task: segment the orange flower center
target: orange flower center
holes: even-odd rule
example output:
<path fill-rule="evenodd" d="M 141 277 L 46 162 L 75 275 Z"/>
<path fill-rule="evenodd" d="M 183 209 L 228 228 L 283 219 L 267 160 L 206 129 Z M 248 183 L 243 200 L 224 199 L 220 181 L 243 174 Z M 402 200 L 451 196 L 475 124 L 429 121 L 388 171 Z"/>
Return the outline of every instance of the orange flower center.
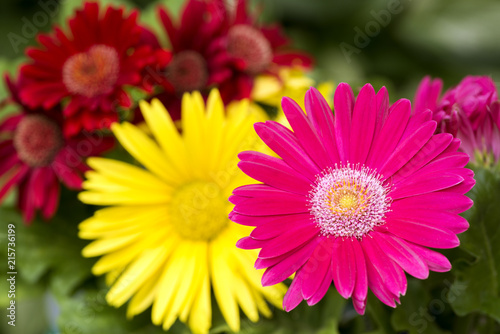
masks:
<path fill-rule="evenodd" d="M 94 45 L 86 52 L 76 54 L 67 59 L 63 66 L 62 72 L 63 82 L 69 92 L 85 96 L 91 98 L 98 96 L 102 94 L 107 94 L 111 92 L 118 78 L 120 67 L 120 60 L 117 51 L 112 47 L 104 45 Z"/>
<path fill-rule="evenodd" d="M 256 74 L 266 69 L 272 61 L 272 49 L 270 43 L 260 31 L 248 25 L 240 24 L 232 27 L 228 33 L 228 46 L 227 46 L 229 54 L 236 58 L 241 59 L 246 63 L 246 71 L 251 74 Z"/>
<path fill-rule="evenodd" d="M 51 164 L 56 155 L 63 145 L 63 140 L 61 131 L 58 125 L 44 116 L 40 115 L 28 115 L 23 118 L 17 127 L 14 134 L 13 143 L 19 157 L 23 161 L 31 167 L 41 167 Z"/>

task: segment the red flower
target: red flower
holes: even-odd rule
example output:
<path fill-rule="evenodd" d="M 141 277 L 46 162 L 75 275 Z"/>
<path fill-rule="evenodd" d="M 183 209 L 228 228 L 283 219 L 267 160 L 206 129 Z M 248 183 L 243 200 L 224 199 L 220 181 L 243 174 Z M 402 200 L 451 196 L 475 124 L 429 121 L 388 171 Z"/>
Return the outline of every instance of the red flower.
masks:
<path fill-rule="evenodd" d="M 89 133 L 83 133 L 66 140 L 63 135 L 64 125 L 61 111 L 58 106 L 48 110 L 39 109 L 32 109 L 20 103 L 19 96 L 20 81 L 15 84 L 6 76 L 6 82 L 11 92 L 11 101 L 21 106 L 21 113 L 6 118 L 0 124 L 0 180 L 4 181 L 0 188 L 0 201 L 13 188 L 17 186 L 19 190 L 18 197 L 18 207 L 23 213 L 24 220 L 29 224 L 33 219 L 38 208 L 45 219 L 50 219 L 56 211 L 58 206 L 60 189 L 59 181 L 71 189 L 80 190 L 82 181 L 82 173 L 89 168 L 83 162 L 85 157 L 98 154 L 112 147 L 113 143 L 112 139 Z"/>
<path fill-rule="evenodd" d="M 293 66 L 300 65 L 306 67 L 311 66 L 311 59 L 303 54 L 289 51 L 286 47 L 288 42 L 277 26 L 268 27 L 256 25 L 255 18 L 246 11 L 246 1 L 238 1 L 234 14 L 223 0 L 188 0 L 182 12 L 179 24 L 175 25 L 171 16 L 165 9 L 159 8 L 159 16 L 171 43 L 173 58 L 163 72 L 157 73 L 157 81 L 165 90 L 163 100 L 168 110 L 175 113 L 173 109 L 181 105 L 174 100 L 179 100 L 181 94 L 187 91 L 199 90 L 206 96 L 210 87 L 219 87 L 222 98 L 226 104 L 232 101 L 250 97 L 256 75 L 264 73 L 277 74 L 279 66 Z"/>
<path fill-rule="evenodd" d="M 69 137 L 76 134 L 82 129 L 90 130 L 108 127 L 111 122 L 118 120 L 117 107 L 130 107 L 132 103 L 129 95 L 124 89 L 127 85 L 148 88 L 143 77 L 145 67 L 157 61 L 156 53 L 152 49 L 151 34 L 137 24 L 137 10 L 127 15 L 120 9 L 108 7 L 103 15 L 100 15 L 99 5 L 95 3 L 85 3 L 83 9 L 77 11 L 74 17 L 69 20 L 70 32 L 65 32 L 57 26 L 53 34 L 39 34 L 38 39 L 41 46 L 28 49 L 26 53 L 32 59 L 31 63 L 23 66 L 20 71 L 27 81 L 20 93 L 21 100 L 31 108 L 41 107 L 48 110 L 64 101 L 63 113 L 67 121 L 64 134 Z"/>
<path fill-rule="evenodd" d="M 298 66 L 309 68 L 312 64 L 312 59 L 307 54 L 289 49 L 290 40 L 282 33 L 280 26 L 276 24 L 268 25 L 257 25 L 256 15 L 247 11 L 247 0 L 237 0 L 234 14 L 227 12 L 227 7 L 219 6 L 223 16 L 233 17 L 227 28 L 225 43 L 233 71 L 232 78 L 221 83 L 219 88 L 223 99 L 227 102 L 236 99 L 249 98 L 253 85 L 253 80 L 256 75 L 261 73 L 277 75 L 280 67 L 289 67 Z"/>

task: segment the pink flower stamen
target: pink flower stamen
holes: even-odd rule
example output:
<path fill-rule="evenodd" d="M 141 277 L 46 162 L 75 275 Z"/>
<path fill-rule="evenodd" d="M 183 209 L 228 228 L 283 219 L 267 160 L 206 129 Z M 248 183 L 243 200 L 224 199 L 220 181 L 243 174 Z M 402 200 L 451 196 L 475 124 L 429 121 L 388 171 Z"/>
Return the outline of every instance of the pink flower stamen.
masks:
<path fill-rule="evenodd" d="M 374 227 L 384 223 L 385 213 L 389 211 L 391 200 L 388 196 L 390 189 L 382 180 L 382 176 L 375 171 L 363 166 L 346 164 L 346 166 L 337 166 L 327 169 L 317 177 L 317 181 L 309 195 L 310 211 L 321 230 L 321 234 L 325 236 L 346 237 L 355 237 L 360 238 L 372 231 Z"/>

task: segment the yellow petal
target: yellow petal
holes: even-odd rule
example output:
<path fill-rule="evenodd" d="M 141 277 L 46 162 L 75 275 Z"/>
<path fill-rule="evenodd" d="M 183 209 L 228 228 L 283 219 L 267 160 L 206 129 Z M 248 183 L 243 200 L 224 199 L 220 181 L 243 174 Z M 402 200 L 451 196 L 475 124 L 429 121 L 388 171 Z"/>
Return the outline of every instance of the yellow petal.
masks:
<path fill-rule="evenodd" d="M 206 252 L 207 246 L 206 242 L 192 242 L 186 253 L 182 255 L 185 261 L 185 265 L 182 274 L 183 277 L 177 286 L 174 297 L 172 296 L 167 308 L 167 311 L 163 325 L 163 330 L 168 330 L 175 321 L 179 314 L 183 305 L 187 303 L 192 303 L 192 299 L 190 300 L 187 298 L 197 298 L 190 291 L 196 289 L 195 283 L 196 281 L 195 276 L 198 275 L 196 266 L 200 263 L 198 260 L 201 256 L 201 260 L 206 261 Z"/>
<path fill-rule="evenodd" d="M 152 320 L 155 325 L 159 325 L 162 324 L 168 311 L 168 306 L 179 285 L 185 278 L 183 273 L 185 268 L 188 264 L 186 261 L 186 254 L 188 254 L 191 244 L 188 242 L 181 242 L 175 250 L 168 261 L 165 265 L 165 268 L 160 279 L 159 290 L 153 305 L 152 312 Z"/>
<path fill-rule="evenodd" d="M 214 88 L 210 93 L 207 102 L 207 129 L 210 134 L 207 138 L 206 146 L 210 151 L 206 162 L 206 166 L 208 173 L 212 173 L 215 171 L 220 169 L 220 153 L 223 149 L 222 145 L 223 143 L 225 122 L 224 115 L 225 112 L 223 103 L 218 90 Z"/>
<path fill-rule="evenodd" d="M 130 164 L 115 160 L 103 158 L 93 157 L 86 160 L 88 165 L 96 171 L 88 171 L 85 175 L 87 179 L 99 177 L 99 183 L 103 180 L 107 182 L 129 187 L 150 189 L 163 191 L 166 189 L 172 189 L 172 187 L 158 177 L 144 169 Z"/>
<path fill-rule="evenodd" d="M 161 102 L 157 99 L 153 99 L 150 106 L 146 101 L 140 101 L 140 107 L 146 121 L 154 136 L 163 150 L 166 156 L 176 171 L 181 176 L 181 180 L 185 180 L 189 174 L 189 167 L 184 142 L 180 134 L 170 116 L 170 115 Z"/>
<path fill-rule="evenodd" d="M 180 181 L 180 175 L 177 174 L 162 151 L 154 141 L 132 124 L 125 122 L 121 124 L 115 123 L 112 126 L 112 130 L 116 137 L 127 151 L 144 166 L 158 177 L 162 179 L 171 185 L 178 185 Z"/>
<path fill-rule="evenodd" d="M 211 311 L 210 288 L 210 284 L 209 277 L 210 276 L 206 275 L 203 280 L 202 285 L 197 297 L 194 302 L 190 315 L 188 324 L 193 333 L 198 334 L 207 334 L 211 326 L 211 319 L 212 315 Z"/>
<path fill-rule="evenodd" d="M 133 234 L 129 234 L 124 236 L 112 237 L 95 241 L 86 246 L 82 251 L 82 255 L 85 257 L 92 257 L 105 254 L 125 246 L 130 243 L 138 237 L 142 233 L 137 233 Z"/>
<path fill-rule="evenodd" d="M 206 163 L 211 148 L 206 146 L 206 142 L 208 135 L 205 130 L 206 126 L 206 118 L 204 113 L 203 100 L 199 102 L 198 94 L 195 92 L 192 94 L 185 93 L 182 100 L 182 123 L 183 135 L 186 149 L 188 153 L 188 158 L 194 178 L 203 179 L 206 175 Z"/>
<path fill-rule="evenodd" d="M 106 299 L 110 305 L 118 307 L 124 304 L 150 277 L 159 267 L 163 265 L 169 252 L 165 247 L 161 246 L 153 249 L 145 249 L 141 256 L 133 261 L 122 274 L 116 283 L 111 288 L 106 297 Z"/>
<path fill-rule="evenodd" d="M 223 236 L 220 236 L 211 243 L 211 248 L 212 252 L 211 257 L 211 279 L 216 300 L 223 316 L 232 331 L 236 332 L 239 331 L 240 324 L 240 320 L 238 307 L 234 293 L 235 288 L 234 283 L 234 275 L 228 265 L 229 258 L 228 255 L 228 249 L 232 249 L 233 245 L 229 245 Z"/>
<path fill-rule="evenodd" d="M 235 288 L 234 292 L 238 303 L 246 315 L 251 321 L 256 322 L 259 320 L 258 310 L 252 293 L 247 283 L 238 276 L 234 275 L 233 278 Z"/>
<path fill-rule="evenodd" d="M 87 204 L 100 205 L 104 206 L 109 205 L 134 205 L 157 204 L 167 204 L 171 199 L 171 195 L 167 192 L 163 193 L 159 192 L 155 192 L 139 191 L 135 189 L 128 189 L 124 190 L 119 190 L 111 192 L 93 191 L 85 191 L 78 194 L 79 200 Z"/>
<path fill-rule="evenodd" d="M 161 272 L 161 270 L 157 270 L 140 288 L 132 298 L 129 303 L 127 309 L 127 318 L 132 318 L 132 317 L 145 311 L 153 302 L 158 290 L 158 284 Z"/>

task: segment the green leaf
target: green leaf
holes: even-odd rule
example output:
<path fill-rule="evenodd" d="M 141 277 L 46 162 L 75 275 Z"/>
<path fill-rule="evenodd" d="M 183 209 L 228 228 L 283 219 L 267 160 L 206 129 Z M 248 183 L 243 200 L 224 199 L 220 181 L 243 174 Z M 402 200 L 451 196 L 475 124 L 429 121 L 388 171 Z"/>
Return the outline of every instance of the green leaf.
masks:
<path fill-rule="evenodd" d="M 30 226 L 25 225 L 19 212 L 11 208 L 0 207 L 0 215 L 4 223 L 13 223 L 16 227 L 16 268 L 19 275 L 30 284 L 43 283 L 42 279 L 47 277 L 54 292 L 64 294 L 72 293 L 78 285 L 90 277 L 92 277 L 91 270 L 94 260 L 81 257 L 81 250 L 88 242 L 77 238 L 77 225 L 82 219 L 77 206 L 85 207 L 80 203 L 73 203 L 76 199 L 74 194 L 63 192 L 61 203 L 62 207 L 70 203 L 72 215 L 67 217 L 57 216 L 47 223 L 36 219 Z M 72 202 L 68 197 L 74 197 Z M 64 207 L 59 213 L 64 213 Z"/>
<path fill-rule="evenodd" d="M 460 236 L 462 249 L 474 256 L 475 260 L 471 261 L 460 259 L 454 262 L 453 272 L 456 278 L 448 297 L 455 312 L 459 315 L 465 315 L 472 312 L 479 311 L 492 317 L 500 322 L 500 246 L 500 225 L 499 221 L 500 213 L 500 177 L 487 170 L 482 169 L 476 171 L 476 185 L 468 195 L 473 199 L 474 205 L 465 215 L 470 224 L 469 230 Z"/>
<path fill-rule="evenodd" d="M 441 315 L 446 309 L 447 300 L 446 299 L 446 293 L 449 289 L 445 285 L 451 283 L 445 279 L 444 283 L 436 290 L 443 292 L 435 296 L 431 295 L 428 282 L 412 278 L 408 278 L 408 286 L 406 295 L 401 298 L 401 305 L 398 305 L 391 315 L 391 323 L 394 329 L 399 332 L 404 331 L 409 334 L 415 334 L 426 333 L 433 334 L 450 333 L 442 330 L 436 323 L 437 316 Z M 438 273 L 431 273 L 431 275 L 442 275 Z M 429 312 L 430 309 L 435 312 Z"/>
<path fill-rule="evenodd" d="M 339 333 L 338 326 L 347 301 L 337 293 L 335 289 L 331 288 L 319 303 L 313 306 L 309 306 L 304 301 L 295 309 L 290 312 L 285 312 L 279 309 L 274 309 L 272 319 L 262 319 L 255 324 L 247 319 L 243 319 L 240 333 L 249 334 L 286 334 L 301 333 L 322 334 Z"/>

